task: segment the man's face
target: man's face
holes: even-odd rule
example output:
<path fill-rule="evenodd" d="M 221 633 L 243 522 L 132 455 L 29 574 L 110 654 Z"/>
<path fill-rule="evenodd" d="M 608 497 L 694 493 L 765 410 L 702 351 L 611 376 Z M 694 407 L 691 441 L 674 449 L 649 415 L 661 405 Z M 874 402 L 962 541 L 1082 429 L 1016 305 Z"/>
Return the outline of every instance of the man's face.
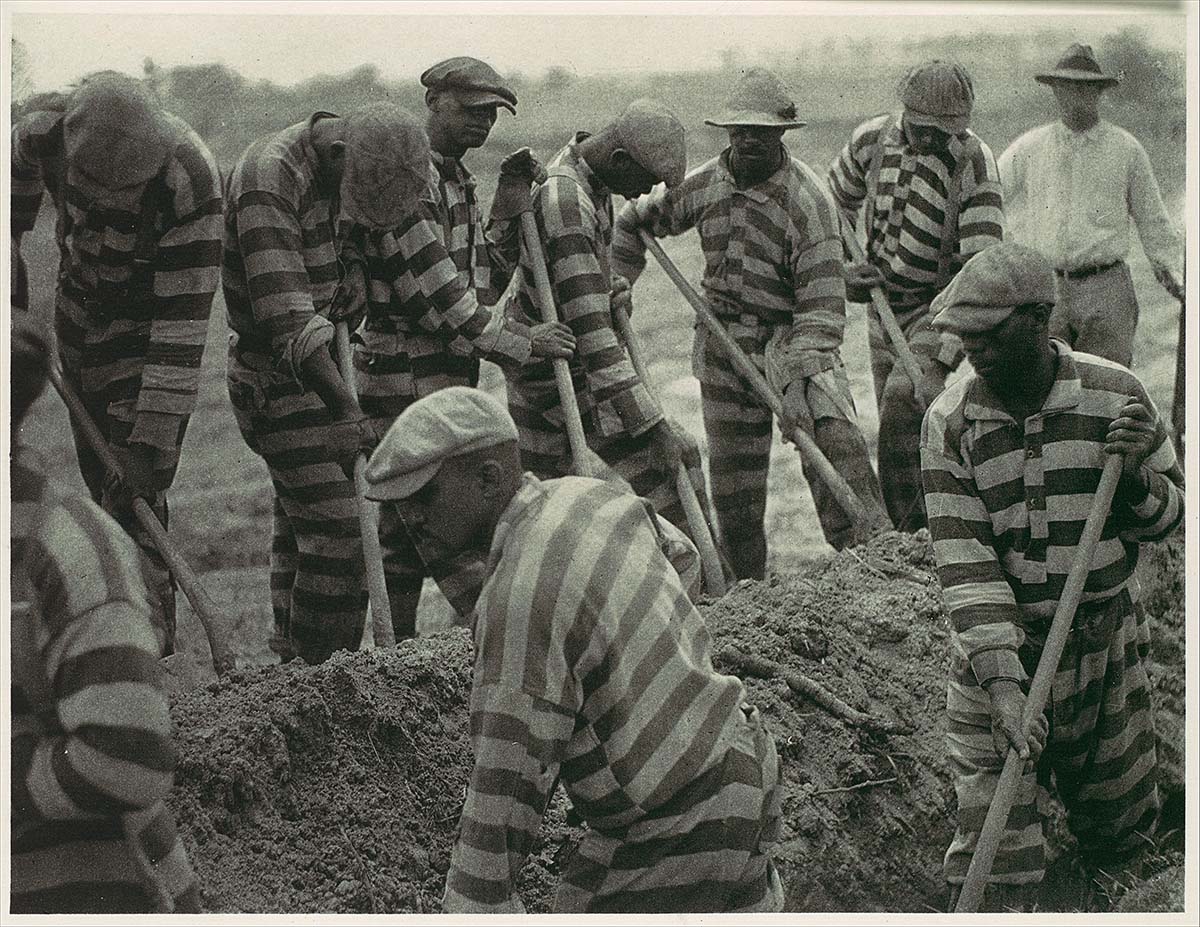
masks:
<path fill-rule="evenodd" d="M 750 173 L 758 173 L 774 165 L 785 130 L 777 127 L 763 126 L 734 126 L 727 130 L 732 151 L 739 167 Z"/>
<path fill-rule="evenodd" d="M 487 501 L 484 495 L 484 483 L 477 463 L 469 455 L 446 459 L 432 479 L 414 494 L 395 503 L 406 526 L 413 534 L 422 538 L 441 555 L 450 556 L 470 547 L 483 530 L 486 521 Z"/>
<path fill-rule="evenodd" d="M 497 118 L 498 104 L 488 103 L 477 105 L 466 105 L 454 91 L 444 91 L 436 97 L 431 107 L 432 117 L 440 134 L 449 140 L 457 149 L 466 150 L 481 147 L 486 141 Z"/>
<path fill-rule="evenodd" d="M 1055 81 L 1050 85 L 1062 116 L 1069 121 L 1088 121 L 1098 113 L 1099 101 L 1104 89 L 1100 83 L 1072 81 Z"/>
<path fill-rule="evenodd" d="M 919 155 L 926 155 L 944 152 L 948 149 L 952 134 L 936 126 L 918 125 L 911 121 L 910 117 L 906 114 L 902 119 L 903 130 L 911 148 Z"/>
<path fill-rule="evenodd" d="M 990 385 L 1005 389 L 1032 369 L 1046 335 L 1045 328 L 1024 311 L 1016 310 L 998 325 L 986 331 L 961 335 L 963 348 L 975 372 Z"/>
<path fill-rule="evenodd" d="M 653 173 L 643 167 L 626 152 L 624 157 L 611 164 L 609 170 L 604 178 L 605 183 L 611 191 L 627 199 L 632 199 L 650 192 L 660 180 Z"/>

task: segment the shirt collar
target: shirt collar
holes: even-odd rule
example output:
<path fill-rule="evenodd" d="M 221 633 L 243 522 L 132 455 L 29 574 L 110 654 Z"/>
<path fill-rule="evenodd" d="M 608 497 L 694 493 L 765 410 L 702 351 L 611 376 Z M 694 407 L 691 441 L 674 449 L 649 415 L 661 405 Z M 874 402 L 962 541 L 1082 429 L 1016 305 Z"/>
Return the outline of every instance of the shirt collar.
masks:
<path fill-rule="evenodd" d="M 527 472 L 523 474 L 520 486 L 498 519 L 489 551 L 486 573 L 489 577 L 495 570 L 503 553 L 503 549 L 509 535 L 515 526 L 530 513 L 534 504 L 539 502 L 544 496 L 546 491 L 541 481 L 531 473 Z"/>
<path fill-rule="evenodd" d="M 1060 119 L 1056 124 L 1057 129 L 1061 137 L 1069 141 L 1084 144 L 1095 144 L 1101 140 L 1105 130 L 1105 123 L 1102 119 L 1088 129 L 1081 132 L 1070 130 Z"/>
<path fill-rule="evenodd" d="M 769 189 L 782 185 L 787 171 L 790 169 L 791 157 L 787 147 L 781 143 L 784 155 L 784 159 L 778 170 L 767 178 L 750 187 L 738 188 L 730 166 L 731 147 L 727 147 L 720 155 L 717 162 L 717 172 L 721 181 L 734 191 L 755 202 L 764 203 L 771 199 Z"/>
<path fill-rule="evenodd" d="M 567 147 L 567 154 L 564 160 L 579 176 L 593 198 L 598 200 L 610 195 L 610 191 L 595 173 L 579 152 L 579 145 L 585 140 L 590 137 L 591 133 L 584 131 L 578 131 Z"/>
<path fill-rule="evenodd" d="M 436 151 L 431 151 L 432 162 L 438 174 L 443 180 L 456 182 L 472 189 L 477 185 L 475 179 L 459 158 L 448 157 Z"/>
<path fill-rule="evenodd" d="M 1041 409 L 1033 414 L 1030 419 L 1077 407 L 1081 399 L 1082 389 L 1077 367 L 1073 359 L 1073 353 L 1067 344 L 1052 337 L 1049 342 L 1058 355 L 1054 382 Z M 965 399 L 964 414 L 966 418 L 978 421 L 1015 421 L 1010 413 L 1006 411 L 986 382 L 976 375 L 968 386 Z"/>

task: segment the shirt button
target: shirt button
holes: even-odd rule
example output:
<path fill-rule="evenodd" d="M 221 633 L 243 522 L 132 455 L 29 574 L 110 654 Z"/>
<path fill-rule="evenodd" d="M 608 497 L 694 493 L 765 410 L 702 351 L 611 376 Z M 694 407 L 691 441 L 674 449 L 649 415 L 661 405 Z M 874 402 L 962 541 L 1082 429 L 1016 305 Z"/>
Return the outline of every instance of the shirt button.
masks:
<path fill-rule="evenodd" d="M 1027 451 L 1026 457 L 1030 459 L 1036 458 L 1038 455 L 1038 451 L 1034 448 L 1030 448 Z"/>

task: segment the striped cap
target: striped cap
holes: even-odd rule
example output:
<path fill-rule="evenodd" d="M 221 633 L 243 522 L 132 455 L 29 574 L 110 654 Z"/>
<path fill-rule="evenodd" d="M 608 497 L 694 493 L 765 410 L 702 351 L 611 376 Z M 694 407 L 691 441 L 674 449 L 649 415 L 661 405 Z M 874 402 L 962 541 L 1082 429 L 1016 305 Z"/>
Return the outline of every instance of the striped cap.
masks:
<path fill-rule="evenodd" d="M 687 159 L 684 127 L 677 117 L 661 104 L 651 99 L 643 98 L 632 102 L 617 119 L 615 126 L 618 139 L 638 164 L 670 187 L 681 183 L 686 173 Z"/>
<path fill-rule="evenodd" d="M 345 160 L 341 188 L 342 207 L 353 221 L 372 229 L 392 229 L 399 225 L 429 188 L 431 154 L 427 136 L 421 124 L 411 113 L 391 103 L 381 102 L 362 106 L 345 116 Z"/>
<path fill-rule="evenodd" d="M 967 129 L 974 101 L 973 85 L 969 73 L 960 65 L 951 61 L 933 60 L 914 67 L 902 80 L 898 89 L 907 120 L 916 125 L 934 126 L 952 134 L 959 134 Z"/>

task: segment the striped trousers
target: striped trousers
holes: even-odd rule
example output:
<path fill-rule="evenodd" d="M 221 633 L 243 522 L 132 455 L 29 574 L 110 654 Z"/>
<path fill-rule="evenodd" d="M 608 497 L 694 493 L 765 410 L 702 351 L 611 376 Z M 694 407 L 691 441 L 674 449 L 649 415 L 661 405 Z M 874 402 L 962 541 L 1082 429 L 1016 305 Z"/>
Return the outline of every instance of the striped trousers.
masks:
<path fill-rule="evenodd" d="M 59 291 L 55 317 L 56 336 L 64 380 L 81 400 L 119 464 L 128 457 L 129 438 L 135 423 L 137 403 L 150 339 L 151 321 L 120 318 L 104 321 L 92 320 L 75 300 Z M 72 420 L 72 432 L 82 477 L 94 501 L 112 516 L 138 546 L 143 577 L 152 596 L 154 625 L 165 655 L 173 654 L 176 626 L 175 584 L 164 559 L 130 508 L 119 508 L 106 490 L 107 470 L 78 425 Z M 189 420 L 182 419 L 173 447 L 157 450 L 154 463 L 155 496 L 147 502 L 165 527 L 168 519 L 166 491 L 172 484 L 180 461 L 180 450 Z"/>
<path fill-rule="evenodd" d="M 697 328 L 691 365 L 700 385 L 714 502 L 732 561 L 739 578 L 763 578 L 768 552 L 764 524 L 772 438 L 772 413 L 749 383 L 736 370 L 704 326 Z M 867 446 L 858 428 L 848 379 L 839 359 L 834 368 L 804 382 L 809 421 L 801 423 L 823 453 L 864 502 L 880 500 L 879 482 L 871 467 Z M 802 466 L 827 543 L 839 550 L 855 542 L 855 526 L 815 471 L 806 462 Z M 723 319 L 727 331 L 761 370 L 765 366 L 764 351 L 773 329 L 750 315 L 736 319 Z"/>
<path fill-rule="evenodd" d="M 1125 591 L 1104 604 L 1081 607 L 1054 678 L 1048 707 L 1049 741 L 1037 764 L 1026 764 L 989 881 L 1002 884 L 1040 883 L 1045 871 L 1045 842 L 1038 802 L 1052 781 L 1066 809 L 1069 828 L 1078 839 L 1081 857 L 1095 865 L 1118 865 L 1134 855 L 1154 827 L 1159 808 L 1156 769 L 1156 750 L 1148 678 L 1143 664 L 1149 654 L 1149 632 L 1144 618 L 1139 618 Z M 947 696 L 948 725 L 947 744 L 958 800 L 958 827 L 944 859 L 946 881 L 962 884 L 1003 765 L 992 744 L 988 694 L 977 685 L 964 654 L 955 647 Z M 1045 627 L 1040 635 L 1030 632 L 1020 658 L 1031 677 L 1045 640 Z"/>
<path fill-rule="evenodd" d="M 508 380 L 508 408 L 517 426 L 522 467 L 542 479 L 552 479 L 574 474 L 574 468 L 566 429 L 555 381 Z M 636 495 L 651 502 L 657 512 L 691 537 L 691 530 L 677 490 L 674 475 L 665 473 L 655 465 L 651 449 L 651 439 L 648 433 L 635 436 L 623 433 L 607 436 L 599 434 L 587 410 L 584 387 L 581 380 L 574 384 L 580 407 L 588 447 L 625 480 Z M 689 476 L 698 493 L 703 493 L 703 473 L 690 469 Z"/>
<path fill-rule="evenodd" d="M 295 653 L 310 663 L 319 663 L 339 650 L 358 650 L 364 629 L 366 599 L 363 556 L 354 484 L 330 454 L 324 435 L 333 421 L 321 398 L 286 376 L 266 369 L 269 360 L 257 355 L 240 356 L 231 345 L 228 364 L 228 387 L 238 426 L 247 445 L 267 463 L 275 493 L 270 578 L 277 647 L 286 661 Z"/>
<path fill-rule="evenodd" d="M 449 353 L 440 339 L 421 332 L 364 330 L 354 348 L 355 379 L 361 407 L 381 437 L 398 416 L 418 399 L 453 385 L 476 387 L 479 377 L 479 360 Z M 484 582 L 488 550 L 482 547 L 446 556 L 424 537 L 410 533 L 393 506 L 382 506 L 380 516 L 380 537 L 386 583 L 390 597 L 419 595 L 426 575 L 434 579 L 440 590 L 461 617 L 471 614 Z M 394 614 L 394 630 L 397 640 L 415 636 L 416 629 L 410 618 Z"/>
<path fill-rule="evenodd" d="M 913 387 L 904 371 L 875 311 L 872 307 L 868 312 L 868 334 L 874 387 L 879 415 L 878 470 L 884 503 L 896 530 L 912 533 L 927 525 L 927 521 L 920 469 L 919 440 L 923 411 L 914 395 Z M 930 326 L 928 304 L 909 310 L 893 310 L 897 321 L 917 361 L 925 371 L 942 369 L 931 365 L 941 349 L 941 338 Z"/>
<path fill-rule="evenodd" d="M 723 760 L 663 805 L 619 833 L 590 828 L 566 866 L 554 905 L 555 913 L 682 912 L 777 912 L 783 910 L 783 887 L 770 855 L 782 831 L 782 819 L 779 764 L 774 740 L 764 728 L 757 708 L 742 706 L 742 716 Z"/>

